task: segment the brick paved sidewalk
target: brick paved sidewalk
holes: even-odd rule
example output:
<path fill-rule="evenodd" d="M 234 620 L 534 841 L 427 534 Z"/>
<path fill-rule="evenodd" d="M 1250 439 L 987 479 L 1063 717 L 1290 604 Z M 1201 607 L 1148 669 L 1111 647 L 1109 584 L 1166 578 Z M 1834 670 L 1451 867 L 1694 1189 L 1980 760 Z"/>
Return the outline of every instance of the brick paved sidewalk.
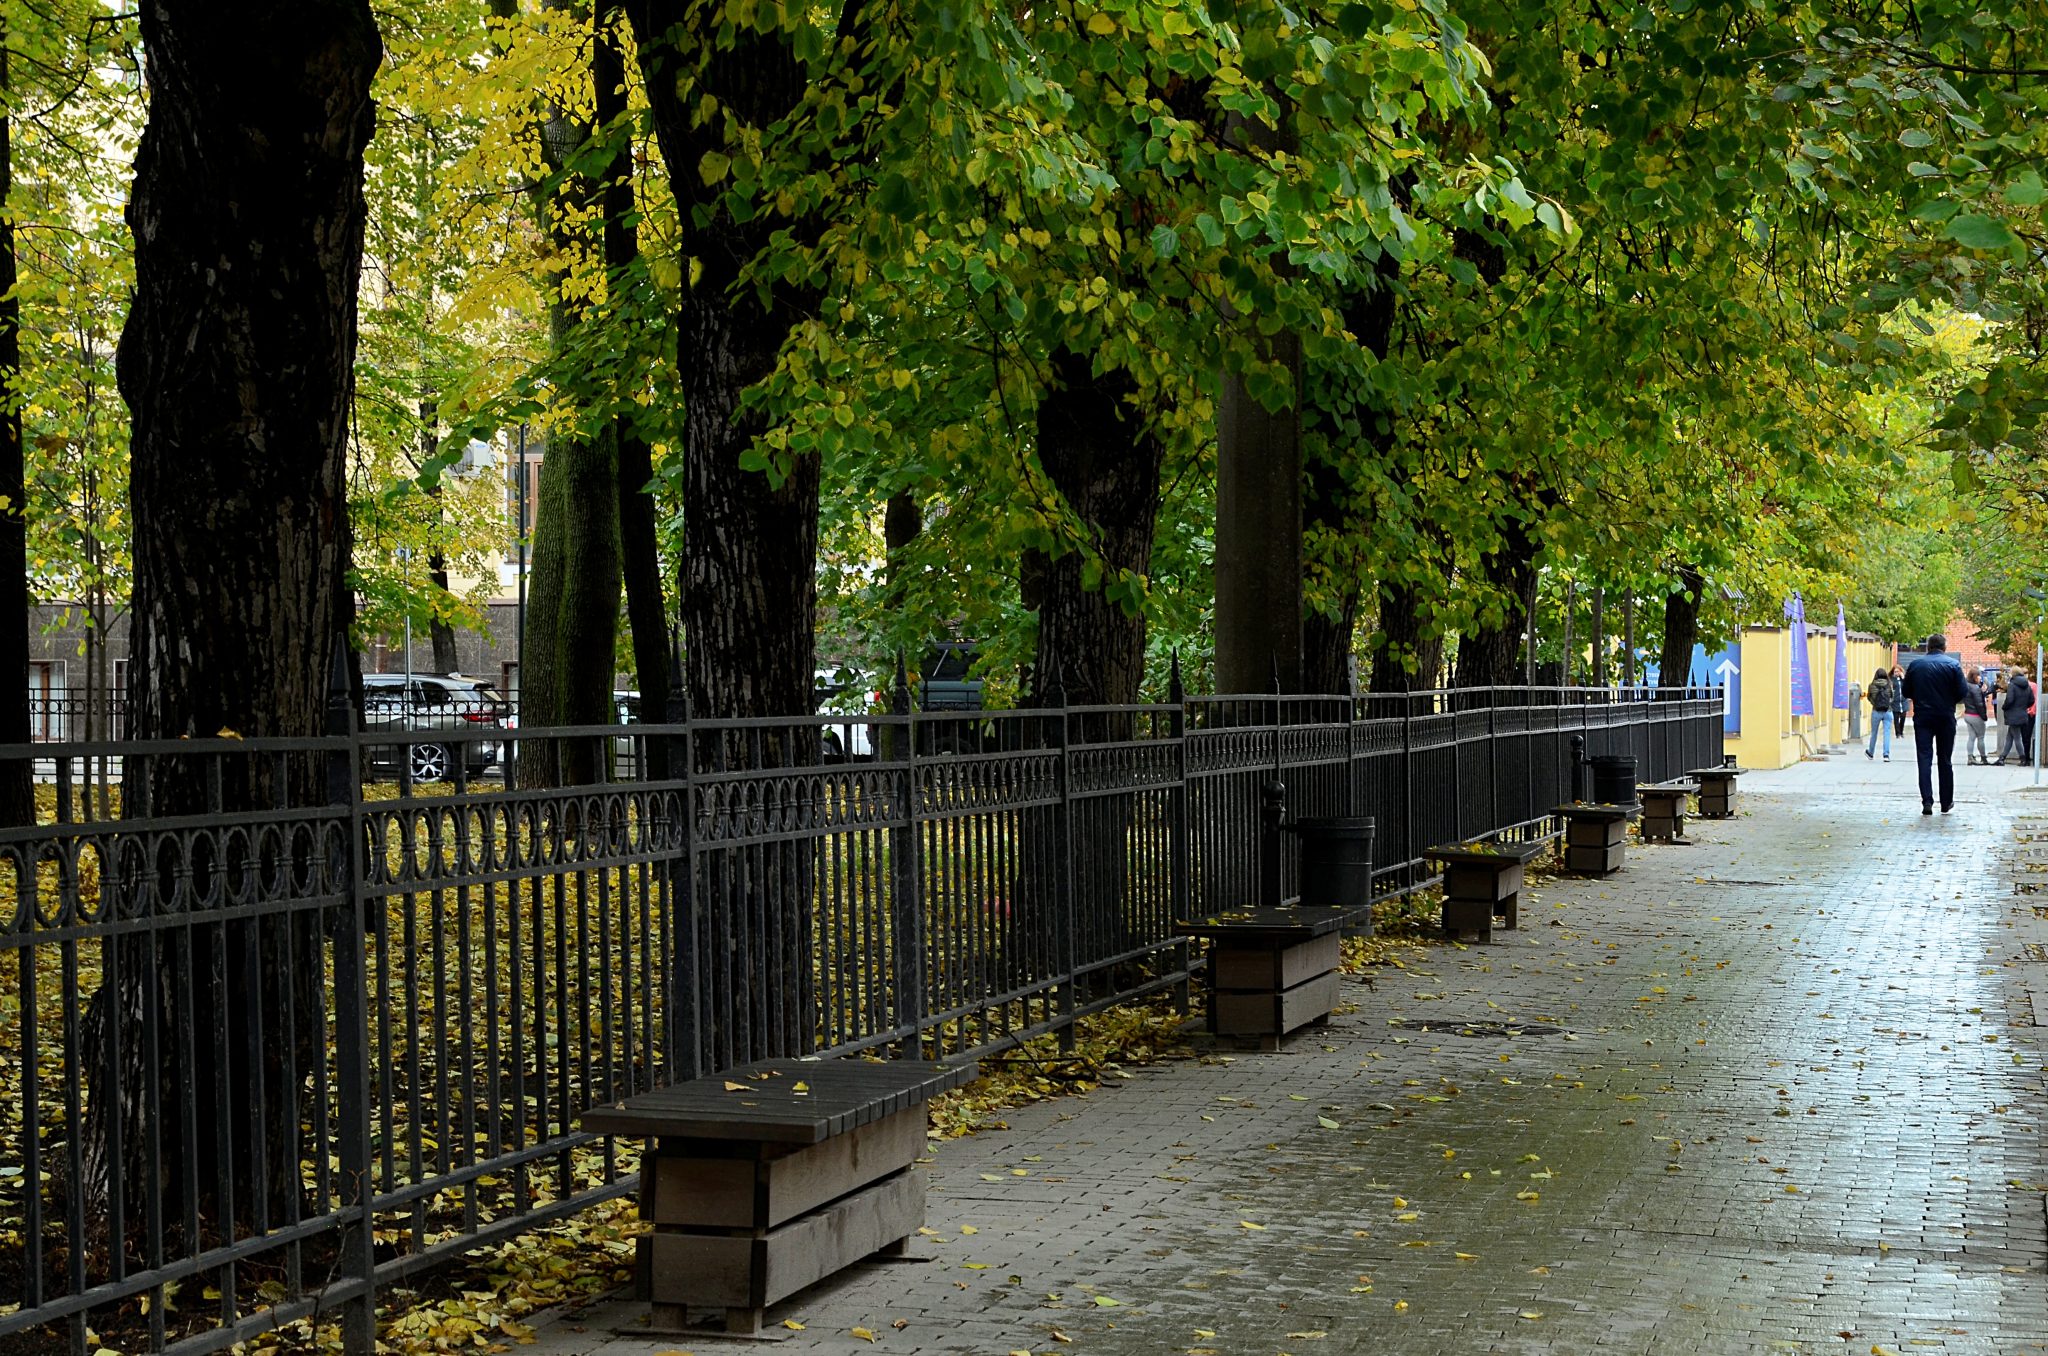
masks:
<path fill-rule="evenodd" d="M 774 1349 L 786 1353 L 1156 1353 L 1777 1352 L 2048 1352 L 2048 1224 L 2036 994 L 2048 1012 L 2048 925 L 2014 887 L 2033 831 L 2048 870 L 2048 799 L 2022 770 L 1961 768 L 1957 813 L 1922 819 L 1909 758 L 1885 766 L 1856 754 L 1744 779 L 1747 808 L 1734 822 L 1696 824 L 1694 846 L 1632 847 L 1627 872 L 1606 882 L 1549 881 L 1524 900 L 1524 928 L 1489 947 L 1431 950 L 1427 963 L 1348 990 L 1357 1008 L 1278 1054 L 1186 1059 L 1139 1072 L 1122 1086 L 1009 1114 L 1010 1129 L 938 1147 L 923 1263 L 869 1263 L 770 1312 L 806 1326 Z M 545 1324 L 537 1350 L 555 1356 L 738 1349 L 726 1342 L 630 1336 L 641 1310 L 621 1300 Z M 1423 1032 L 1399 1022 L 1553 1022 L 1567 1034 L 1506 1039 Z"/>

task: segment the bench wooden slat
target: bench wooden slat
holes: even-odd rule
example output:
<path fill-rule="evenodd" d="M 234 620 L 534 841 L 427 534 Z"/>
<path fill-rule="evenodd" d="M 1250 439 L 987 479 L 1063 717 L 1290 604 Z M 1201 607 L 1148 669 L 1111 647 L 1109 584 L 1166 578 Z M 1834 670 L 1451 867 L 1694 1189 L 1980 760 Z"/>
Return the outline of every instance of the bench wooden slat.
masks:
<path fill-rule="evenodd" d="M 1212 939 L 1223 937 L 1250 942 L 1261 939 L 1283 942 L 1315 938 L 1350 926 L 1370 909 L 1318 906 L 1282 906 L 1232 911 L 1203 918 L 1175 922 L 1174 929 L 1177 934 Z"/>
<path fill-rule="evenodd" d="M 599 1133 L 648 1137 L 686 1137 L 804 1144 L 818 1142 L 883 1118 L 971 1080 L 978 1071 L 972 1061 L 952 1066 L 908 1060 L 878 1062 L 842 1059 L 764 1061 L 639 1095 L 617 1104 L 590 1108 L 581 1119 L 582 1128 Z M 728 1090 L 727 1083 L 745 1084 L 743 1090 Z M 794 1085 L 808 1085 L 801 1094 Z"/>

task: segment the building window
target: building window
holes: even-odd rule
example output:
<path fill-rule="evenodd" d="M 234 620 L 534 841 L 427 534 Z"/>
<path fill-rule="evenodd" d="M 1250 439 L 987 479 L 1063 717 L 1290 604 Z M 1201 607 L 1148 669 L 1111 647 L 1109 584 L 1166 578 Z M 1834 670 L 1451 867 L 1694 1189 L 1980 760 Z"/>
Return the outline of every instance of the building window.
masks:
<path fill-rule="evenodd" d="M 29 706 L 31 739 L 38 742 L 60 741 L 68 737 L 65 704 L 65 661 L 53 661 L 31 661 L 29 667 Z"/>

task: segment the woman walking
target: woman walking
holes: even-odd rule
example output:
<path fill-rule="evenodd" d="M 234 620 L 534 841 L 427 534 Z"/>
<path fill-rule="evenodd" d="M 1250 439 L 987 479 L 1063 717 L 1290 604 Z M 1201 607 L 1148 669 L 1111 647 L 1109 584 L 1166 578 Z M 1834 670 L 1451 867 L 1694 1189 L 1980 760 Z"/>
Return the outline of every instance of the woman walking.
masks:
<path fill-rule="evenodd" d="M 1872 711 L 1871 731 L 1866 748 L 1866 757 L 1875 759 L 1879 732 L 1883 732 L 1883 755 L 1886 762 L 1890 761 L 1893 711 L 1900 690 L 1891 675 L 1884 668 L 1878 668 L 1864 693 Z"/>
<path fill-rule="evenodd" d="M 1989 758 L 1985 745 L 1985 736 L 1987 712 L 1987 690 L 1981 679 L 1981 670 L 1973 665 L 1966 673 L 1963 717 L 1967 731 L 1966 764 L 1978 765 L 1988 762 Z"/>

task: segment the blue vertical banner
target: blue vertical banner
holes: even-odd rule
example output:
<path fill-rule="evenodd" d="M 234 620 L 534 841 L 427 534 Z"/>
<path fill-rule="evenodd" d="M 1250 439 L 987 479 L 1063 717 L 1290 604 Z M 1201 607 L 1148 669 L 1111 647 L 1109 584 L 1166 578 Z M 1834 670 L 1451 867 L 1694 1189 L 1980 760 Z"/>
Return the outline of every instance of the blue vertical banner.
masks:
<path fill-rule="evenodd" d="M 1803 600 L 1795 593 L 1785 605 L 1785 614 L 1790 623 L 1790 710 L 1792 715 L 1810 717 L 1815 715 L 1811 668 Z"/>
<path fill-rule="evenodd" d="M 1834 705 L 1835 709 L 1846 710 L 1850 707 L 1849 694 L 1850 682 L 1845 613 L 1842 604 L 1838 603 L 1837 620 L 1835 626 Z"/>

